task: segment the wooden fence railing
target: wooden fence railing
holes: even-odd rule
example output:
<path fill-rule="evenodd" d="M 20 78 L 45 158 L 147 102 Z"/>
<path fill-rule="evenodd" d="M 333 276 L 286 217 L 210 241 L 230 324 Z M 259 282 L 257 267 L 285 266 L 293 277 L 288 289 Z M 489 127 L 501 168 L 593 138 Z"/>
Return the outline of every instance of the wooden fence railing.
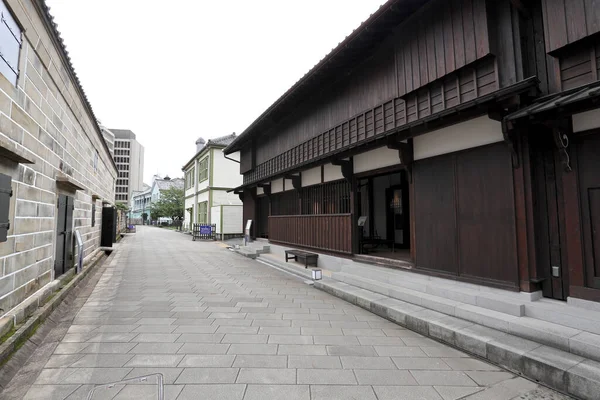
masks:
<path fill-rule="evenodd" d="M 193 224 L 192 231 L 192 240 L 195 241 L 196 239 L 207 240 L 216 240 L 216 225 L 214 224 L 211 225 L 207 224 Z"/>
<path fill-rule="evenodd" d="M 352 221 L 351 214 L 333 214 L 331 215 L 291 215 L 269 216 L 269 239 L 270 241 L 334 252 L 352 254 L 352 233 L 351 233 Z"/>

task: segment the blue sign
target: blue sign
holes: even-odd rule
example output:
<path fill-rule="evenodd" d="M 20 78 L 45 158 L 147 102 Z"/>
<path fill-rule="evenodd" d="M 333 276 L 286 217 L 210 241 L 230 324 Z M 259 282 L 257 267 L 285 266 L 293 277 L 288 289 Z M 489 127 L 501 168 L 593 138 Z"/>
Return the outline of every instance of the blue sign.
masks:
<path fill-rule="evenodd" d="M 208 225 L 201 225 L 200 228 L 200 234 L 203 235 L 211 235 L 212 233 L 212 226 Z"/>

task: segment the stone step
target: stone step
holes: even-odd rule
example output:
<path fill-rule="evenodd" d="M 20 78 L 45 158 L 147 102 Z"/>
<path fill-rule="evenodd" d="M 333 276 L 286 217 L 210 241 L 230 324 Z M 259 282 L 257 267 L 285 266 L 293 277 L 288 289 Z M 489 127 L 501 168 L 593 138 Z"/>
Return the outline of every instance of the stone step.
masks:
<path fill-rule="evenodd" d="M 429 281 L 416 282 L 402 279 L 402 277 L 396 276 L 389 277 L 383 282 L 373 279 L 341 272 L 335 272 L 331 274 L 334 279 L 338 279 L 362 287 L 416 304 L 420 304 L 419 298 L 434 299 L 446 299 L 447 301 L 443 307 L 457 303 L 464 303 L 474 305 L 491 310 L 515 316 L 524 316 L 524 303 L 492 293 L 483 292 L 454 285 L 447 285 Z M 390 290 L 394 290 L 397 296 L 389 292 Z"/>
<path fill-rule="evenodd" d="M 600 312 L 590 310 L 572 306 L 560 302 L 560 304 L 554 304 L 554 302 L 543 300 L 525 305 L 525 315 L 534 318 L 561 325 L 567 327 L 578 329 L 600 335 Z"/>
<path fill-rule="evenodd" d="M 471 354 L 475 354 L 507 369 L 520 373 L 529 378 L 543 383 L 553 388 L 578 398 L 589 400 L 596 399 L 600 389 L 600 363 L 589 359 L 589 355 L 578 355 L 512 334 L 431 310 L 342 282 L 328 279 L 315 282 L 315 287 L 325 291 L 408 328 Z M 549 328 L 543 320 L 540 324 L 533 324 L 529 321 L 530 327 L 538 331 Z M 465 305 L 464 316 L 480 307 Z M 522 320 L 528 317 L 513 317 L 498 313 L 512 320 Z M 487 310 L 491 318 L 495 313 Z"/>
<path fill-rule="evenodd" d="M 574 354 L 582 355 L 600 362 L 600 336 L 589 332 L 582 332 L 582 330 L 526 316 L 511 315 L 484 307 L 460 302 L 400 287 L 342 273 L 333 273 L 332 278 L 361 289 L 366 290 L 450 316 L 457 317 L 501 332 L 508 333 Z"/>
<path fill-rule="evenodd" d="M 257 259 L 258 255 L 255 249 L 244 246 L 240 246 L 239 248 L 235 248 L 234 251 L 244 256 L 253 259 Z"/>

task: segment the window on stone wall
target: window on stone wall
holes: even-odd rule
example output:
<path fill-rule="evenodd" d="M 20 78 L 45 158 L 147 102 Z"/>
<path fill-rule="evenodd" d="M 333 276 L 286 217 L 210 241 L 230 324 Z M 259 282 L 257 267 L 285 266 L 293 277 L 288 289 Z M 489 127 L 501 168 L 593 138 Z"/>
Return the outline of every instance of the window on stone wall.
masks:
<path fill-rule="evenodd" d="M 198 182 L 201 182 L 207 179 L 208 179 L 208 161 L 209 159 L 210 158 L 206 157 L 200 161 L 199 164 L 198 178 Z"/>
<path fill-rule="evenodd" d="M 206 201 L 204 202 L 198 203 L 198 219 L 197 223 L 202 224 L 206 224 L 208 221 L 207 215 L 208 207 L 208 202 Z"/>
<path fill-rule="evenodd" d="M 96 214 L 96 205 L 94 200 L 93 199 L 92 207 L 91 224 L 92 228 L 93 227 L 95 226 Z"/>
<path fill-rule="evenodd" d="M 4 3 L 0 1 L 0 12 L 1 16 L 0 29 L 0 72 L 12 83 L 16 86 L 17 80 L 19 73 L 18 67 L 19 61 L 19 54 L 21 46 L 21 30 Z"/>

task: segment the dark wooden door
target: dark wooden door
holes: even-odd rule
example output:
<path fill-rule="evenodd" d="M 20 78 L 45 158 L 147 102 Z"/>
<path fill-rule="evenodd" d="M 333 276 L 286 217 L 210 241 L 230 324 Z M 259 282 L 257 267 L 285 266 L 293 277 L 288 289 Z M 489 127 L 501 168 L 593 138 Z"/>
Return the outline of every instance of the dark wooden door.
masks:
<path fill-rule="evenodd" d="M 74 206 L 73 199 L 72 197 L 60 194 L 59 197 L 57 206 L 58 210 L 56 239 L 56 244 L 55 263 L 54 267 L 55 273 L 55 278 L 65 273 L 71 265 L 72 255 L 72 228 L 73 222 L 72 218 Z"/>
<path fill-rule="evenodd" d="M 101 246 L 106 247 L 111 247 L 116 237 L 116 209 L 113 207 L 103 207 L 102 212 L 101 242 Z"/>
<path fill-rule="evenodd" d="M 578 143 L 578 166 L 580 186 L 581 211 L 584 245 L 586 284 L 589 287 L 600 289 L 600 133 L 596 133 L 581 137 Z"/>
<path fill-rule="evenodd" d="M 256 233 L 257 237 L 265 238 L 269 237 L 268 221 L 269 215 L 269 199 L 267 196 L 257 197 L 257 210 Z"/>
<path fill-rule="evenodd" d="M 390 187 L 386 191 L 386 205 L 387 209 L 386 214 L 387 225 L 386 230 L 388 240 L 394 240 L 397 248 L 410 249 L 410 222 L 409 217 L 410 213 L 408 207 L 409 207 L 408 198 L 409 200 L 408 185 L 403 184 Z"/>

